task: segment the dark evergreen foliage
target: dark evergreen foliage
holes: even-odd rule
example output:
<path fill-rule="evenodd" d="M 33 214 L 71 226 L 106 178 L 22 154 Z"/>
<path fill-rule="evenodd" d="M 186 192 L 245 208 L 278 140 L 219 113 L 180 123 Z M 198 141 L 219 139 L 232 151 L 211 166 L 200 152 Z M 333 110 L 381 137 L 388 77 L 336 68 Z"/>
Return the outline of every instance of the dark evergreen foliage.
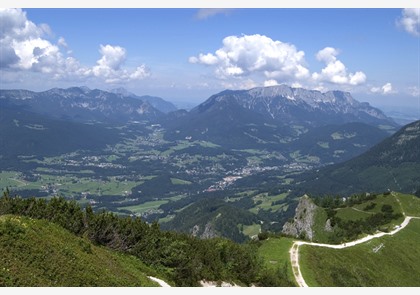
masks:
<path fill-rule="evenodd" d="M 200 280 L 229 281 L 248 286 L 252 284 L 263 285 L 277 284 L 279 280 L 269 281 L 266 274 L 262 274 L 263 270 L 262 262 L 256 253 L 257 243 L 238 244 L 223 238 L 217 238 L 202 240 L 185 234 L 161 230 L 158 223 L 147 224 L 139 218 L 121 217 L 109 212 L 104 211 L 95 213 L 90 206 L 82 208 L 74 201 L 67 201 L 61 197 L 55 197 L 48 201 L 44 199 L 30 198 L 24 199 L 17 196 L 11 197 L 9 191 L 5 191 L 0 199 L 0 215 L 9 214 L 20 215 L 38 219 L 45 219 L 61 226 L 77 235 L 86 237 L 96 244 L 137 256 L 146 264 L 167 273 L 167 276 L 179 286 L 196 286 Z M 285 277 L 284 281 L 290 283 Z"/>

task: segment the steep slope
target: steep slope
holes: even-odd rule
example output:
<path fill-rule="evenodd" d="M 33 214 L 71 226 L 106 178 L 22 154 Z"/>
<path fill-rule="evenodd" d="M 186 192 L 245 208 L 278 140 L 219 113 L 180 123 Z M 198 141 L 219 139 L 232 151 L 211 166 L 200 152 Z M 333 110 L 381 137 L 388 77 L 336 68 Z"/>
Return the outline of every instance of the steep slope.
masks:
<path fill-rule="evenodd" d="M 293 132 L 289 127 L 278 124 L 271 118 L 267 118 L 260 114 L 248 109 L 242 108 L 238 102 L 232 99 L 226 99 L 215 104 L 204 103 L 189 112 L 178 117 L 177 119 L 172 116 L 175 120 L 165 122 L 166 131 L 165 138 L 169 140 L 174 140 L 188 138 L 210 141 L 227 147 L 246 148 L 256 147 L 268 144 L 269 145 L 278 144 L 279 140 L 278 136 L 292 136 Z"/>
<path fill-rule="evenodd" d="M 132 256 L 121 254 L 102 247 L 94 246 L 89 240 L 78 237 L 58 226 L 43 220 L 36 220 L 25 217 L 9 215 L 2 215 L 0 219 L 0 286 L 15 287 L 43 287 L 54 286 L 73 287 L 82 286 L 89 287 L 100 286 L 105 287 L 110 286 L 119 287 L 149 287 L 158 285 L 147 278 L 147 274 L 155 274 L 153 270 L 145 266 L 139 259 Z"/>
<path fill-rule="evenodd" d="M 290 151 L 299 151 L 299 154 L 309 157 L 315 157 L 319 158 L 321 163 L 336 163 L 348 160 L 367 151 L 371 147 L 388 137 L 388 133 L 374 126 L 358 122 L 346 123 L 342 125 L 327 125 L 310 129 L 307 133 L 303 134 L 296 140 L 290 143 L 291 146 Z"/>
<path fill-rule="evenodd" d="M 379 192 L 387 190 L 392 190 L 410 193 L 416 192 L 420 187 L 420 121 L 416 121 L 403 127 L 396 133 L 375 146 L 365 153 L 357 157 L 346 162 L 328 167 L 303 175 L 297 182 L 300 189 L 315 194 L 349 194 L 359 192 Z"/>
<path fill-rule="evenodd" d="M 78 150 L 98 150 L 104 148 L 108 144 L 114 144 L 122 138 L 117 129 L 111 129 L 104 125 L 97 124 L 93 125 L 50 118 L 36 113 L 30 112 L 20 107 L 6 105 L 0 99 L 0 169 L 7 169 L 19 163 L 17 156 L 30 156 L 34 155 L 38 157 L 58 155 Z"/>
<path fill-rule="evenodd" d="M 125 97 L 121 95 L 96 89 L 92 90 L 86 87 L 73 87 L 66 89 L 55 88 L 42 92 L 36 92 L 25 90 L 0 90 L 0 100 L 17 106 L 21 106 L 33 112 L 55 118 L 71 120 L 82 122 L 98 121 L 101 122 L 126 122 L 132 120 L 155 119 L 163 115 L 149 103 L 132 97 Z"/>
<path fill-rule="evenodd" d="M 187 233 L 200 238 L 205 239 L 222 236 L 240 243 L 246 241 L 247 237 L 242 233 L 238 227 L 239 224 L 246 225 L 250 225 L 258 222 L 257 216 L 243 209 L 235 207 L 219 199 L 213 199 L 209 198 L 195 202 L 181 211 L 169 222 L 162 224 L 162 229 L 173 230 Z"/>
<path fill-rule="evenodd" d="M 142 96 L 138 96 L 131 92 L 130 92 L 123 88 L 115 88 L 117 89 L 112 89 L 110 92 L 121 95 L 124 97 L 130 97 L 139 99 L 142 101 L 147 102 L 151 105 L 156 109 L 163 113 L 167 113 L 172 112 L 177 110 L 177 108 L 174 104 L 159 97 L 146 95 Z"/>

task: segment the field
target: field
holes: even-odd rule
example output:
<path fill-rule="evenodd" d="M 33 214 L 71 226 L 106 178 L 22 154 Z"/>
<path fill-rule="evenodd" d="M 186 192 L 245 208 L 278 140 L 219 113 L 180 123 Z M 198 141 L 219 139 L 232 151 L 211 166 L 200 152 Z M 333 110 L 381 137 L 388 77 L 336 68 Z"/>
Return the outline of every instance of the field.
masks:
<path fill-rule="evenodd" d="M 254 202 L 256 205 L 252 208 L 248 210 L 253 213 L 257 213 L 260 210 L 269 210 L 274 211 L 283 210 L 287 210 L 288 205 L 286 204 L 279 204 L 273 205 L 273 202 L 284 200 L 287 196 L 289 194 L 285 193 L 277 195 L 270 195 L 267 193 L 263 193 L 257 195 L 253 197 Z"/>

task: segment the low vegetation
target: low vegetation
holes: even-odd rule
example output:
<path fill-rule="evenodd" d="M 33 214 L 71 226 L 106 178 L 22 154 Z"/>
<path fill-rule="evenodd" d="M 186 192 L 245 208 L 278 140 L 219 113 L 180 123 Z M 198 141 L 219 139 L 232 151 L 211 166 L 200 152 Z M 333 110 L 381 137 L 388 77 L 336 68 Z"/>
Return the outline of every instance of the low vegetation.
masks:
<path fill-rule="evenodd" d="M 401 223 L 403 219 L 401 208 L 396 197 L 389 192 L 382 194 L 366 194 L 354 195 L 347 198 L 327 196 L 314 199 L 315 203 L 322 209 L 317 211 L 316 215 L 315 236 L 314 241 L 328 243 L 337 244 L 357 239 L 363 235 L 372 234 L 378 230 L 389 231 L 397 224 Z M 328 230 L 324 229 L 327 221 L 331 228 Z"/>
<path fill-rule="evenodd" d="M 10 217 L 5 224 L 5 230 L 17 231 L 17 235 L 26 233 L 22 224 L 30 223 L 32 219 L 42 219 L 44 223 L 51 222 L 75 235 L 72 239 L 88 252 L 93 251 L 90 243 L 121 253 L 129 254 L 138 258 L 149 268 L 153 269 L 177 286 L 197 286 L 200 280 L 233 282 L 243 286 L 255 285 L 260 286 L 276 286 L 283 281 L 267 279 L 273 277 L 272 272 L 266 269 L 261 258 L 257 254 L 257 243 L 253 242 L 240 245 L 226 239 L 218 238 L 203 240 L 184 234 L 160 230 L 158 223 L 148 224 L 139 218 L 121 217 L 109 212 L 104 211 L 96 213 L 88 206 L 83 209 L 74 201 L 69 202 L 62 198 L 53 198 L 48 201 L 43 199 L 11 197 L 7 191 L 0 199 L 0 216 L 13 215 L 18 217 Z M 38 285 L 49 284 L 44 282 L 32 281 L 22 283 L 18 277 L 14 275 L 4 278 L 5 285 Z M 60 259 L 73 259 L 79 255 L 77 250 L 64 247 L 59 247 L 63 252 Z M 16 256 L 11 256 L 8 261 L 10 266 L 3 271 L 20 267 L 13 262 Z M 39 254 L 35 249 L 34 253 L 21 253 L 31 261 Z M 87 278 L 81 280 L 75 284 L 95 285 Z M 53 267 L 48 265 L 48 260 L 43 259 L 45 265 L 39 264 L 40 269 Z M 59 281 L 63 285 L 71 284 L 66 281 Z M 13 242 L 9 239 L 5 241 L 9 246 Z M 7 247 L 2 247 L 2 251 L 7 251 Z M 13 225 L 13 218 L 18 221 Z M 29 269 L 25 275 L 31 274 Z M 81 273 L 86 269 L 80 268 Z M 46 271 L 46 275 L 53 271 Z M 11 222 L 13 226 L 9 229 Z M 79 269 L 76 264 L 74 268 Z"/>
<path fill-rule="evenodd" d="M 93 245 L 87 238 L 78 237 L 59 226 L 45 220 L 39 220 L 13 215 L 1 215 L 0 220 L 0 286 L 11 287 L 15 286 L 28 287 L 35 287 L 64 286 L 68 287 L 87 286 L 142 287 L 149 287 L 158 285 L 150 280 L 145 275 L 156 275 L 155 271 L 146 266 L 137 258 L 133 256 L 112 251 L 103 247 Z"/>

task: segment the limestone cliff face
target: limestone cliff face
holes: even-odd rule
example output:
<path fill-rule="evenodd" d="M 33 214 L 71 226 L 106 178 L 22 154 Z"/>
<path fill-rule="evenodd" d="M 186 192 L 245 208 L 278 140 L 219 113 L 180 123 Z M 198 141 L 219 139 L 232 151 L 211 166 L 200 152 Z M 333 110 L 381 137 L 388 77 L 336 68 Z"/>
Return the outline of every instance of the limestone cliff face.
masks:
<path fill-rule="evenodd" d="M 205 225 L 204 229 L 201 229 L 199 225 L 195 225 L 192 229 L 191 232 L 192 236 L 198 237 L 201 239 L 208 239 L 213 238 L 218 236 L 218 235 L 214 229 L 213 223 L 209 222 Z"/>
<path fill-rule="evenodd" d="M 314 218 L 315 210 L 317 207 L 310 198 L 306 195 L 301 197 L 301 198 L 295 211 L 295 215 L 293 221 L 285 223 L 282 230 L 284 234 L 298 238 L 303 238 L 312 241 L 313 237 L 313 230 Z"/>

